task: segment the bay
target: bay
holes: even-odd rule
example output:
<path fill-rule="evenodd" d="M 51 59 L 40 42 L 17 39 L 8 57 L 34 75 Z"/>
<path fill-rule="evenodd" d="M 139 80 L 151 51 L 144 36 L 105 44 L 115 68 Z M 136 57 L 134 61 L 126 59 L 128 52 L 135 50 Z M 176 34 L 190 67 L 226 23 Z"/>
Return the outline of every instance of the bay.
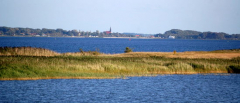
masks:
<path fill-rule="evenodd" d="M 195 74 L 193 75 L 163 75 L 152 77 L 130 77 L 127 79 L 57 79 L 41 80 L 13 81 L 0 81 L 0 102 L 72 102 L 80 102 L 103 103 L 122 103 L 129 102 L 133 103 L 146 102 L 188 102 L 225 102 L 223 103 L 230 102 L 236 102 L 235 103 L 240 101 L 240 74 L 218 75 L 213 74 L 205 75 Z"/>
<path fill-rule="evenodd" d="M 217 75 L 213 74 L 206 75 L 196 74 L 194 75 L 163 75 L 152 77 L 130 77 L 127 79 L 52 79 L 46 80 L 6 81 L 0 81 L 0 102 L 88 102 L 95 103 L 108 102 L 112 103 L 125 102 L 203 102 L 240 102 L 240 74 Z M 126 47 L 133 48 L 133 51 L 146 52 L 171 52 L 175 50 L 178 52 L 189 51 L 207 51 L 227 49 L 236 49 L 240 48 L 240 41 L 232 40 L 189 40 L 167 39 L 130 39 L 88 38 L 74 38 L 34 37 L 0 37 L 0 47 L 8 46 L 9 47 L 16 47 L 27 46 L 45 48 L 61 53 L 70 52 L 79 52 L 80 48 L 86 51 L 94 51 L 98 48 L 100 52 L 113 54 L 116 53 L 123 53 Z"/>
<path fill-rule="evenodd" d="M 56 37 L 58 38 L 52 37 L 0 37 L 0 47 L 8 46 L 9 47 L 18 47 L 27 46 L 45 48 L 61 53 L 72 52 L 79 52 L 81 47 L 84 51 L 99 51 L 103 53 L 108 53 L 112 54 L 119 53 L 124 53 L 125 48 L 128 47 L 132 48 L 134 52 L 173 52 L 175 49 L 177 52 L 190 51 L 210 51 L 214 50 L 233 49 L 239 49 L 240 47 L 240 41 L 234 40 L 192 40 L 170 39 L 128 39 L 121 38 L 123 39 L 117 38 L 70 38 Z"/>

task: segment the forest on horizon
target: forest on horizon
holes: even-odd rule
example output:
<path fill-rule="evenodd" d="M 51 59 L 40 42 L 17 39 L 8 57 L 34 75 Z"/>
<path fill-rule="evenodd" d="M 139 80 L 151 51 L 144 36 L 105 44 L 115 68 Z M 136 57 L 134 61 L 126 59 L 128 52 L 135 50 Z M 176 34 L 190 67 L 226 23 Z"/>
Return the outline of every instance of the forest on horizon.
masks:
<path fill-rule="evenodd" d="M 59 28 L 57 29 L 50 29 L 44 28 L 40 29 L 24 28 L 14 28 L 2 26 L 1 28 L 0 26 L 0 36 L 31 36 L 40 36 L 63 37 L 73 36 L 76 37 L 145 37 L 158 38 L 165 39 L 169 37 L 170 36 L 175 36 L 176 39 L 209 39 L 228 40 L 240 40 L 240 34 L 229 34 L 222 32 L 201 32 L 192 30 L 188 30 L 172 29 L 162 34 L 161 33 L 157 34 L 151 34 L 145 35 L 147 34 L 131 33 L 122 33 L 114 32 L 108 33 L 105 31 L 101 32 L 97 30 L 93 32 L 76 30 L 64 30 Z"/>

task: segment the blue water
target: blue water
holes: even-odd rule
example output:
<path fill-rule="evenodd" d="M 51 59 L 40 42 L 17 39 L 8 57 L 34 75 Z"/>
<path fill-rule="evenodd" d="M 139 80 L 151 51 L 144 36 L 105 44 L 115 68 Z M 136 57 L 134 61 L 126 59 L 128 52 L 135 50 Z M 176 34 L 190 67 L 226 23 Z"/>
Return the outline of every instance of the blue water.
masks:
<path fill-rule="evenodd" d="M 112 53 L 110 54 L 119 53 L 123 53 L 126 47 L 129 47 L 133 49 L 133 51 L 144 52 L 171 52 L 175 50 L 178 52 L 189 51 L 210 51 L 214 50 L 231 49 L 236 49 L 240 48 L 240 41 L 234 40 L 191 40 L 169 39 L 130 39 L 132 40 L 126 39 L 120 39 L 98 38 L 64 38 L 44 37 L 0 37 L 0 47 L 7 46 L 11 47 L 26 46 L 37 47 L 46 48 L 60 53 L 71 52 L 79 52 L 80 47 L 82 50 L 87 51 L 93 51 L 98 50 L 103 53 Z"/>
<path fill-rule="evenodd" d="M 151 77 L 131 77 L 127 79 L 90 79 L 86 80 L 82 79 L 61 79 L 39 80 L 17 81 L 0 81 L 0 102 L 65 102 L 87 102 L 94 103 L 105 102 L 109 103 L 136 102 L 136 103 L 143 102 L 210 102 L 240 102 L 240 74 L 232 74 L 228 75 L 170 75 Z M 90 50 L 92 51 L 98 49 L 104 53 L 123 53 L 126 47 L 133 48 L 133 51 L 167 52 L 171 52 L 175 50 L 179 52 L 184 51 L 206 51 L 228 49 L 235 49 L 240 48 L 240 41 L 216 40 L 180 40 L 176 39 L 172 40 L 168 39 L 117 39 L 95 38 L 62 38 L 44 37 L 40 38 L 32 37 L 0 37 L 0 47 L 5 46 L 13 47 L 26 46 L 46 48 L 60 53 L 71 52 L 78 52 L 80 48 L 86 51 Z"/>
<path fill-rule="evenodd" d="M 18 81 L 0 81 L 0 102 L 49 102 L 60 103 L 58 102 L 67 103 L 77 102 L 98 103 L 123 103 L 127 102 L 129 103 L 150 102 L 148 103 L 157 102 L 164 102 L 162 103 L 171 102 L 199 102 L 206 103 L 204 102 L 212 103 L 221 102 L 225 103 L 240 102 L 240 74 L 222 75 L 201 75 L 198 74 L 194 75 L 167 75 L 152 77 L 131 77 L 127 79 L 99 79 L 101 80 L 93 79 L 62 79 L 40 80 Z"/>

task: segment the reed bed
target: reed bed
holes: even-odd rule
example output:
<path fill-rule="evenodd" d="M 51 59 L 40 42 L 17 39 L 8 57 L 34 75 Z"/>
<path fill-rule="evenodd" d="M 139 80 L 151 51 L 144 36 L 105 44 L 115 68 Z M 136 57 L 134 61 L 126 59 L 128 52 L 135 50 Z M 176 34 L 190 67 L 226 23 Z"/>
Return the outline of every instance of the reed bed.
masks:
<path fill-rule="evenodd" d="M 173 53 L 175 52 L 136 52 L 120 54 L 114 54 L 109 56 L 122 57 L 151 57 L 155 56 L 159 57 L 174 58 L 186 58 L 193 59 L 197 58 L 204 59 L 209 59 L 211 58 L 216 59 L 214 58 L 223 59 L 231 59 L 236 57 L 240 57 L 240 51 L 227 51 L 229 52 L 223 51 L 213 51 L 205 52 L 207 51 L 202 51 L 194 52 L 196 51 L 193 51 L 189 52 L 179 52 L 175 54 Z"/>
<path fill-rule="evenodd" d="M 93 52 L 84 52 L 74 53 L 74 55 L 68 54 L 60 54 L 52 51 L 39 48 L 33 48 L 23 47 L 21 48 L 2 48 L 0 52 L 1 53 L 0 60 L 0 80 L 25 80 L 28 78 L 33 80 L 38 79 L 47 79 L 74 78 L 78 79 L 105 78 L 124 78 L 130 76 L 150 76 L 164 74 L 186 74 L 209 73 L 240 73 L 240 57 L 236 56 L 231 58 L 186 58 L 176 57 L 178 58 L 166 57 L 174 54 L 167 53 L 130 53 L 110 55 L 102 54 L 95 55 Z M 30 50 L 26 53 L 21 53 L 25 50 Z M 180 55 L 180 53 L 176 53 L 175 55 Z"/>
<path fill-rule="evenodd" d="M 0 57 L 0 79 L 4 80 L 8 78 L 51 78 L 70 77 L 74 78 L 80 77 L 111 78 L 115 77 L 118 78 L 130 76 L 144 76 L 148 75 L 169 74 L 186 74 L 209 73 L 238 73 L 240 68 L 239 64 L 240 58 L 228 59 L 191 59 L 173 58 L 175 59 L 170 58 L 156 57 L 147 57 L 143 58 L 141 57 L 107 57 L 85 56 L 80 57 L 64 56 L 44 57 L 38 56 L 34 57 L 24 56 L 17 56 L 13 57 L 5 56 Z"/>
<path fill-rule="evenodd" d="M 60 55 L 59 53 L 46 49 L 42 48 L 26 47 L 0 47 L 0 57 L 1 55 L 6 56 L 17 56 L 21 55 L 22 57 L 22 55 L 27 56 L 53 56 Z"/>

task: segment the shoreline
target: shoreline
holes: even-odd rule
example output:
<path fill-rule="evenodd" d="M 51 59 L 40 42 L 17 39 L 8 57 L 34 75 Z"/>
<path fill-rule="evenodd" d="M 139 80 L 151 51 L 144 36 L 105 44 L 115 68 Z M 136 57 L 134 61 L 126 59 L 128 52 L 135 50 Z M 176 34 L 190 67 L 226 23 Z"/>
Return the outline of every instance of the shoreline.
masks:
<path fill-rule="evenodd" d="M 16 78 L 0 78 L 0 81 L 6 81 L 21 80 L 27 81 L 28 80 L 43 80 L 58 79 L 128 79 L 130 77 L 153 77 L 157 76 L 172 75 L 230 75 L 231 73 L 220 72 L 204 73 L 194 73 L 188 72 L 190 73 L 169 73 L 163 74 L 147 75 L 132 75 L 120 77 L 32 77 Z"/>
<path fill-rule="evenodd" d="M 157 76 L 172 75 L 222 75 L 227 76 L 232 74 L 233 73 L 217 72 L 214 72 L 210 73 L 169 73 L 163 74 L 147 75 L 133 75 L 121 77 L 37 77 L 39 78 L 32 77 L 16 78 L 0 78 L 0 81 L 9 81 L 20 80 L 24 81 L 31 80 L 43 80 L 58 79 L 128 79 L 130 77 L 153 77 Z"/>
<path fill-rule="evenodd" d="M 114 39 L 154 39 L 165 40 L 169 39 L 167 40 L 176 40 L 174 39 L 165 38 L 153 37 L 155 38 L 147 37 L 88 37 L 74 36 L 75 37 L 69 36 L 4 36 L 0 35 L 0 37 L 33 37 L 37 38 L 35 37 L 40 38 L 99 38 Z M 187 38 L 189 39 L 175 39 L 178 40 L 219 40 L 234 41 L 238 41 L 238 39 L 193 39 Z"/>
<path fill-rule="evenodd" d="M 34 77 L 25 77 L 23 78 L 0 78 L 0 81 L 17 80 L 39 80 L 54 79 L 119 79 L 119 77 L 36 77 L 38 78 Z"/>

